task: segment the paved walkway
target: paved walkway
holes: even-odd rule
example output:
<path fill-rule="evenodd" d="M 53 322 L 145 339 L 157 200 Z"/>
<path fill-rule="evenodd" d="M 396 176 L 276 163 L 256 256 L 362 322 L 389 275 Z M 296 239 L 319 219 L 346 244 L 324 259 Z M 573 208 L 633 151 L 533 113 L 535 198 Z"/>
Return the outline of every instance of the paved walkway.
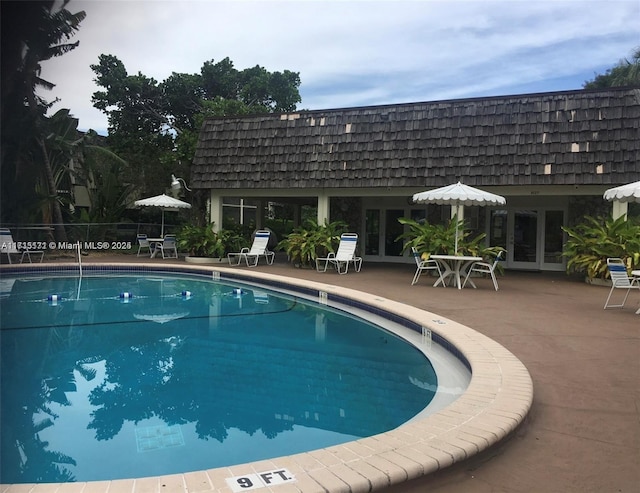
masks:
<path fill-rule="evenodd" d="M 528 419 L 509 441 L 471 460 L 394 491 L 403 493 L 424 492 L 546 492 L 640 492 L 640 316 L 634 313 L 640 304 L 640 295 L 632 293 L 625 309 L 602 310 L 609 289 L 585 284 L 562 273 L 532 273 L 510 272 L 498 279 L 500 290 L 495 292 L 490 280 L 478 280 L 478 289 L 433 288 L 425 277 L 416 286 L 409 286 L 414 270 L 410 265 L 384 265 L 366 264 L 360 273 L 341 275 L 296 269 L 285 264 L 258 268 L 279 274 L 325 281 L 366 291 L 432 311 L 462 323 L 496 340 L 516 355 L 528 368 L 534 383 L 534 402 Z"/>
<path fill-rule="evenodd" d="M 528 368 L 534 382 L 534 402 L 527 420 L 510 438 L 476 457 L 418 481 L 394 488 L 394 493 L 505 492 L 623 492 L 636 493 L 640 491 L 640 316 L 633 313 L 640 305 L 638 293 L 631 294 L 625 309 L 602 310 L 609 289 L 587 285 L 562 273 L 538 273 L 508 272 L 498 279 L 500 291 L 494 291 L 490 280 L 477 280 L 478 289 L 433 288 L 424 276 L 416 286 L 409 285 L 415 269 L 409 264 L 398 265 L 365 263 L 361 272 L 339 275 L 334 272 L 320 273 L 307 269 L 297 269 L 279 259 L 271 267 L 261 263 L 255 270 L 343 286 L 369 292 L 429 310 L 462 323 L 496 340 L 516 355 Z M 99 257 L 90 255 L 82 261 L 123 259 L 131 262 L 132 256 Z M 143 258 L 145 262 L 161 263 L 169 260 Z"/>

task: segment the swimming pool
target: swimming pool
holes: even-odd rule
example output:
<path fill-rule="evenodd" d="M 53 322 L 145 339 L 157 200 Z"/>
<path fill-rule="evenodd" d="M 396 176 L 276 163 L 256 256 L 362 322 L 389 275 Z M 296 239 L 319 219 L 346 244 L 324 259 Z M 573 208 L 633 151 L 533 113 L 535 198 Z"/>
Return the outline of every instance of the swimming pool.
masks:
<path fill-rule="evenodd" d="M 422 352 L 394 334 L 350 314 L 296 296 L 236 282 L 225 282 L 180 275 L 119 275 L 79 277 L 22 277 L 11 279 L 11 290 L 0 302 L 2 322 L 1 373 L 2 482 L 23 483 L 108 480 L 179 473 L 249 462 L 331 446 L 388 431 L 416 416 L 432 401 L 439 383 L 432 365 Z M 460 363 L 447 371 L 460 372 Z"/>
<path fill-rule="evenodd" d="M 81 484 L 73 483 L 37 486 L 44 493 L 73 493 L 79 488 L 89 488 L 92 492 L 136 491 L 141 488 L 151 491 L 242 491 L 251 477 L 256 485 L 266 469 L 264 477 L 271 478 L 284 470 L 291 473 L 288 480 L 295 482 L 295 488 L 301 491 L 352 489 L 384 489 L 431 473 L 473 456 L 509 436 L 525 418 L 531 406 L 533 389 L 529 373 L 519 360 L 502 346 L 470 328 L 433 313 L 383 297 L 323 282 L 315 282 L 303 276 L 297 278 L 278 274 L 278 269 L 266 271 L 213 267 L 209 268 L 190 266 L 183 263 L 154 265 L 122 260 L 85 265 L 85 272 L 111 270 L 138 272 L 172 271 L 196 273 L 254 282 L 269 286 L 284 287 L 317 297 L 343 301 L 350 306 L 363 307 L 367 312 L 400 322 L 407 329 L 402 331 L 402 337 L 421 349 L 425 346 L 425 338 L 420 332 L 421 327 L 427 329 L 434 340 L 466 361 L 473 373 L 466 392 L 452 403 L 427 416 L 421 414 L 397 428 L 385 433 L 310 452 L 223 468 L 210 469 L 183 474 Z M 77 272 L 77 268 L 66 264 L 48 264 L 44 266 L 1 266 L 0 274 L 27 272 Z M 328 282 L 340 280 L 326 276 Z"/>

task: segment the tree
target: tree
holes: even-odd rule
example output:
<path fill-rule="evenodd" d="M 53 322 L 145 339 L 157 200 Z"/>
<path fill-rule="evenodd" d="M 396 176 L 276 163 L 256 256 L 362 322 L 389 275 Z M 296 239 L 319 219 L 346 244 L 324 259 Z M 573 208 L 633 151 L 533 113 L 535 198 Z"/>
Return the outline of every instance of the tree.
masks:
<path fill-rule="evenodd" d="M 157 81 L 142 74 L 128 75 L 123 63 L 112 55 L 101 55 L 99 65 L 91 65 L 97 75 L 96 84 L 108 90 L 94 93 L 93 98 L 94 106 L 108 115 L 109 129 L 108 146 L 131 165 L 123 171 L 123 179 L 142 192 L 153 191 L 154 195 L 165 188 L 171 173 L 176 171 L 171 165 L 174 146 L 173 123 L 165 108 L 167 104 Z"/>
<path fill-rule="evenodd" d="M 84 11 L 73 14 L 66 9 L 69 0 L 65 0 L 61 3 L 54 0 L 28 2 L 8 1 L 0 2 L 2 25 L 2 93 L 1 97 L 2 149 L 0 165 L 2 180 L 2 221 L 24 221 L 24 212 L 37 196 L 38 183 L 42 184 L 52 206 L 52 217 L 47 219 L 55 224 L 55 232 L 57 240 L 65 240 L 66 236 L 53 167 L 49 157 L 46 140 L 48 135 L 46 111 L 52 105 L 36 94 L 39 88 L 51 89 L 55 84 L 40 78 L 41 62 L 60 56 L 76 48 L 79 42 L 67 43 L 75 34 L 85 16 Z"/>
<path fill-rule="evenodd" d="M 69 110 L 61 109 L 49 118 L 49 132 L 46 141 L 49 157 L 55 175 L 57 189 L 63 191 L 58 199 L 65 210 L 76 212 L 75 217 L 86 223 L 115 223 L 120 221 L 125 212 L 131 190 L 123 176 L 122 170 L 126 167 L 127 163 L 108 149 L 103 143 L 104 139 L 91 130 L 85 133 L 78 131 L 78 119 L 71 116 Z M 89 201 L 88 208 L 78 210 L 73 207 L 77 203 L 76 186 L 86 188 Z M 40 210 L 47 211 L 51 206 L 51 198 L 43 195 Z M 99 234 L 93 239 L 100 240 L 105 239 L 105 234 L 110 231 L 108 226 L 98 230 L 91 230 Z"/>
<path fill-rule="evenodd" d="M 640 87 L 640 46 L 633 49 L 631 60 L 624 59 L 620 61 L 613 67 L 609 69 L 603 74 L 596 75 L 592 81 L 587 81 L 583 86 L 584 89 L 593 89 L 624 86 L 635 87 Z"/>
<path fill-rule="evenodd" d="M 192 161 L 200 128 L 205 117 L 294 110 L 301 100 L 298 89 L 300 82 L 299 74 L 286 70 L 282 72 L 270 72 L 260 66 L 238 71 L 228 57 L 216 63 L 212 60 L 205 62 L 198 74 L 173 73 L 160 83 L 142 74 L 129 75 L 124 65 L 116 56 L 102 54 L 99 58 L 99 63 L 91 66 L 96 76 L 96 84 L 105 90 L 95 92 L 92 99 L 94 106 L 108 115 L 110 147 L 132 165 L 131 182 L 145 194 L 155 194 L 167 187 L 167 180 L 171 173 L 188 175 L 188 164 Z"/>

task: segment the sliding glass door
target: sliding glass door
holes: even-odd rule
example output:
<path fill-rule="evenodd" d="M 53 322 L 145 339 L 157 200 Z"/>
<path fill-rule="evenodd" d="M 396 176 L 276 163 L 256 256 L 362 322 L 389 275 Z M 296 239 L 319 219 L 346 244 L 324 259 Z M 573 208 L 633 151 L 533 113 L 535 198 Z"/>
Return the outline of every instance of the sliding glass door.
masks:
<path fill-rule="evenodd" d="M 532 270 L 565 270 L 565 260 L 562 256 L 564 237 L 562 229 L 565 219 L 565 211 L 560 209 L 535 207 L 533 208 L 512 208 L 489 211 L 489 226 L 488 237 L 490 246 L 501 246 L 507 250 L 506 268 Z"/>
<path fill-rule="evenodd" d="M 404 258 L 402 241 L 396 241 L 399 236 L 403 234 L 404 228 L 398 219 L 406 216 L 406 211 L 403 209 L 392 208 L 388 209 L 365 209 L 365 227 L 364 252 L 366 256 L 376 256 L 385 260 L 393 262 Z"/>

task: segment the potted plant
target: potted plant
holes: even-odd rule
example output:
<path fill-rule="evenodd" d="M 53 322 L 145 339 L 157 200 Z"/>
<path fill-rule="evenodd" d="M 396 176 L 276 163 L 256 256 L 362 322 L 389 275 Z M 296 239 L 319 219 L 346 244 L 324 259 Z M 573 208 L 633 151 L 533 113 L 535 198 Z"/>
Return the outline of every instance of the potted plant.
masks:
<path fill-rule="evenodd" d="M 504 248 L 495 246 L 489 247 L 483 244 L 487 234 L 481 233 L 471 238 L 471 233 L 463 229 L 463 220 L 458 223 L 458 252 L 454 252 L 455 248 L 456 218 L 454 218 L 445 225 L 420 222 L 407 218 L 399 218 L 398 221 L 402 224 L 408 226 L 409 230 L 398 237 L 395 241 L 404 241 L 403 252 L 414 247 L 427 258 L 431 254 L 441 254 L 450 255 L 454 254 L 476 256 L 487 258 L 495 258 L 500 251 L 504 251 Z"/>
<path fill-rule="evenodd" d="M 346 231 L 347 224 L 341 221 L 337 221 L 320 225 L 315 220 L 307 220 L 302 227 L 295 228 L 287 237 L 278 243 L 276 249 L 285 251 L 290 261 L 297 267 L 313 267 L 316 258 L 325 256 L 330 252 L 334 252 L 340 240 L 340 235 Z"/>
<path fill-rule="evenodd" d="M 627 220 L 624 215 L 618 219 L 586 216 L 583 222 L 571 228 L 565 227 L 561 228 L 568 234 L 568 239 L 565 244 L 563 255 L 568 258 L 567 267 L 567 273 L 580 273 L 585 275 L 585 281 L 592 284 L 607 284 L 606 280 L 608 276 L 607 258 L 621 258 L 629 271 L 640 265 L 640 223 L 631 219 Z"/>
<path fill-rule="evenodd" d="M 191 225 L 189 224 L 183 227 L 177 235 L 178 245 L 179 249 L 187 252 L 186 262 L 196 263 L 218 263 L 223 261 L 226 257 L 227 253 L 240 250 L 244 245 L 244 240 L 233 231 L 223 230 L 216 232 L 213 231 L 213 224 L 202 226 Z"/>
<path fill-rule="evenodd" d="M 427 222 L 420 222 L 407 218 L 399 218 L 398 221 L 409 228 L 406 232 L 399 236 L 395 241 L 404 241 L 403 252 L 415 247 L 423 260 L 428 260 L 431 254 L 456 255 L 465 255 L 484 258 L 489 262 L 493 262 L 497 256 L 504 248 L 497 246 L 486 246 L 484 242 L 486 237 L 485 233 L 478 234 L 472 238 L 470 231 L 465 231 L 463 221 L 458 221 L 455 217 L 446 224 L 431 224 Z M 458 251 L 455 253 L 455 244 L 456 226 L 458 230 Z M 497 272 L 503 272 L 503 266 L 499 263 L 496 268 Z"/>
<path fill-rule="evenodd" d="M 421 222 L 407 218 L 398 218 L 398 222 L 408 227 L 408 231 L 399 236 L 395 241 L 404 241 L 403 252 L 415 247 L 420 254 L 452 254 L 455 247 L 455 225 L 454 221 L 450 221 L 448 225 L 435 224 L 431 224 L 425 221 Z"/>

